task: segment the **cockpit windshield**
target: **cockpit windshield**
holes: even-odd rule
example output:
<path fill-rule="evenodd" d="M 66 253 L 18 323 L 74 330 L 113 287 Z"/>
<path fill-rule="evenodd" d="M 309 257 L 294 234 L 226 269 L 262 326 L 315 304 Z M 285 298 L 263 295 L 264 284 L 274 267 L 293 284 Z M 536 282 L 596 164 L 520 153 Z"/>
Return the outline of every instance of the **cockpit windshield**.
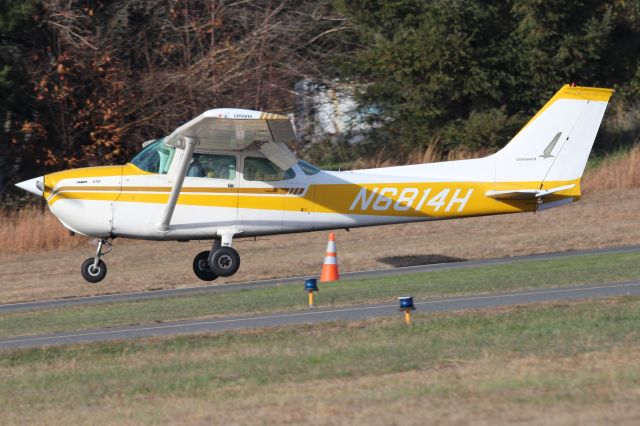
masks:
<path fill-rule="evenodd" d="M 142 170 L 153 173 L 162 174 L 167 174 L 176 149 L 168 146 L 164 143 L 164 139 L 158 139 L 147 146 L 132 159 L 131 163 Z"/>

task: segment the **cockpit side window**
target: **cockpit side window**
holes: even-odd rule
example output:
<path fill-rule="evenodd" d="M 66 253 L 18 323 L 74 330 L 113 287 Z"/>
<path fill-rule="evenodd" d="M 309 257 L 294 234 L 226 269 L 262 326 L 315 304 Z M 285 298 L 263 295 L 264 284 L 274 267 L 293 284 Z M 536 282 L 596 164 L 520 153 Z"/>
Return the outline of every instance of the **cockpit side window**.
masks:
<path fill-rule="evenodd" d="M 195 153 L 187 171 L 187 176 L 192 177 L 197 177 L 215 179 L 219 179 L 234 180 L 236 176 L 236 157 L 232 155 L 209 154 L 205 154 Z"/>
<path fill-rule="evenodd" d="M 131 163 L 140 169 L 152 173 L 163 174 L 167 174 L 168 171 L 175 153 L 175 148 L 165 145 L 163 139 L 160 139 L 147 146 L 131 160 Z"/>

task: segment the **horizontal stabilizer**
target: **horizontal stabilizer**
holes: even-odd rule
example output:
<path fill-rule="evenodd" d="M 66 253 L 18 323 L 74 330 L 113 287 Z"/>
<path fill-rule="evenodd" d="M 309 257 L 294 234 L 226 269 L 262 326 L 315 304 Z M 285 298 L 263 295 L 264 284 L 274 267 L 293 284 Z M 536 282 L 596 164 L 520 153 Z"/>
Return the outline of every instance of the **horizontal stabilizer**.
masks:
<path fill-rule="evenodd" d="M 501 190 L 490 190 L 485 193 L 486 196 L 492 198 L 502 200 L 504 199 L 509 200 L 541 199 L 548 195 L 573 188 L 576 184 L 571 184 L 563 186 L 544 190 L 538 189 Z"/>

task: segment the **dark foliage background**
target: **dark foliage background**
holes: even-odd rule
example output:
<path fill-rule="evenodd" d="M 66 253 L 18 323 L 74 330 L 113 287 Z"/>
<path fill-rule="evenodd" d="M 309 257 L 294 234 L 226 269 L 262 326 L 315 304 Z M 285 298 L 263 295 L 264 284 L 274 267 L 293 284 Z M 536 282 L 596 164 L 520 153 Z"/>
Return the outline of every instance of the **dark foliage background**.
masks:
<path fill-rule="evenodd" d="M 402 162 L 427 149 L 445 155 L 460 149 L 483 152 L 502 146 L 563 83 L 574 83 L 617 88 L 597 144 L 597 152 L 609 151 L 638 142 L 640 122 L 640 0 L 562 0 L 501 1 L 458 0 L 359 0 L 243 1 L 221 0 L 0 0 L 0 193 L 8 194 L 16 181 L 69 167 L 126 162 L 145 140 L 157 138 L 206 109 L 223 106 L 291 113 L 295 103 L 294 82 L 304 79 L 356 87 L 358 104 L 378 113 L 367 116 L 373 128 L 357 146 L 340 140 L 303 148 L 304 155 L 326 162 L 390 156 Z"/>

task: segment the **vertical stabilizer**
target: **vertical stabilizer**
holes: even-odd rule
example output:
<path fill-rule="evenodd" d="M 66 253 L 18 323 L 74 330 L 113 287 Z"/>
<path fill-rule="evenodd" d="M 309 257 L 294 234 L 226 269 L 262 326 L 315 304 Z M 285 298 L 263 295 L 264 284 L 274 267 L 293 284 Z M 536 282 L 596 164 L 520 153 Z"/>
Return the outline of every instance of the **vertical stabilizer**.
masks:
<path fill-rule="evenodd" d="M 502 150 L 495 154 L 495 182 L 538 182 L 542 188 L 545 182 L 574 181 L 581 178 L 590 152 L 600 125 L 608 102 L 613 90 L 604 88 L 574 87 L 565 84 Z"/>

